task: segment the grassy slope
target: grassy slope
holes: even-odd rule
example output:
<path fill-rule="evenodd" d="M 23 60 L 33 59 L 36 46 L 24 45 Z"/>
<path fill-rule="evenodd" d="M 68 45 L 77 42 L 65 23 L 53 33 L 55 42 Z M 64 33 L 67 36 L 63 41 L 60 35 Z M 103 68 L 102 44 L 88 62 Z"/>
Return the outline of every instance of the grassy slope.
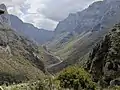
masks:
<path fill-rule="evenodd" d="M 91 33 L 89 32 L 85 34 L 85 32 L 84 32 L 79 35 L 74 37 L 70 37 L 72 38 L 68 41 L 70 42 L 68 42 L 61 47 L 60 49 L 55 52 L 55 55 L 57 55 L 61 57 L 62 59 L 63 57 L 63 60 L 67 59 L 71 52 L 73 52 L 75 47 L 73 46 L 76 45 L 78 42 L 79 41 L 86 35 L 89 35 Z"/>
<path fill-rule="evenodd" d="M 42 61 L 43 61 L 46 66 L 46 67 L 52 64 L 54 64 L 60 62 L 60 59 L 56 56 L 47 50 L 48 49 L 43 47 L 45 46 L 39 46 L 39 52 L 40 52 L 38 56 L 39 56 Z"/>
<path fill-rule="evenodd" d="M 2 84 L 4 82 L 8 82 L 12 83 L 14 82 L 18 83 L 22 81 L 22 82 L 27 80 L 38 79 L 45 76 L 43 72 L 45 71 L 44 65 L 42 61 L 36 57 L 33 53 L 37 53 L 39 54 L 38 50 L 37 52 L 37 47 L 34 43 L 19 35 L 11 29 L 9 30 L 0 29 L 0 82 L 1 80 L 0 84 Z"/>

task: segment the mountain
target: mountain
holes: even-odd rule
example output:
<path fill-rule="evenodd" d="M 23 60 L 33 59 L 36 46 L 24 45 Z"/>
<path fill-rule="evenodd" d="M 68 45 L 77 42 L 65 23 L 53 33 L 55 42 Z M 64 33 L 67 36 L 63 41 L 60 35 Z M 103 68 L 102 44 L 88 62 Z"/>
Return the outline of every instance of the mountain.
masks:
<path fill-rule="evenodd" d="M 39 29 L 31 24 L 27 23 L 25 23 L 16 16 L 12 15 L 10 15 L 10 19 L 12 28 L 16 30 L 18 32 L 24 35 L 24 36 L 29 38 L 35 41 L 39 44 L 42 44 L 48 41 L 49 40 L 51 40 L 54 34 L 54 33 L 55 32 L 42 29 Z"/>
<path fill-rule="evenodd" d="M 44 74 L 46 71 L 45 66 L 43 62 L 39 57 L 38 55 L 40 54 L 39 49 L 38 51 L 38 46 L 34 43 L 28 39 L 22 36 L 17 33 L 12 28 L 11 30 L 11 25 L 8 13 L 7 12 L 6 6 L 3 4 L 1 4 L 0 7 L 0 85 L 4 84 L 5 83 L 18 83 L 23 82 L 29 80 L 33 80 L 38 79 L 45 76 L 45 74 Z"/>
<path fill-rule="evenodd" d="M 119 20 L 120 13 L 119 8 L 120 10 L 119 4 L 120 6 L 120 1 L 118 0 L 103 0 L 105 1 L 101 1 L 95 2 L 89 6 L 89 7 L 84 10 L 80 12 L 70 14 L 65 20 L 61 21 L 60 21 L 55 30 L 55 33 L 54 38 L 51 42 L 53 43 L 48 44 L 49 47 L 55 49 L 53 48 L 57 48 L 53 51 L 59 51 L 57 50 L 62 48 L 60 47 L 62 46 L 66 46 L 64 45 L 69 42 L 72 38 L 73 37 L 69 37 L 66 41 L 63 42 L 65 43 L 61 43 L 61 41 L 63 41 L 70 33 L 74 33 L 74 36 L 80 35 L 80 34 L 84 33 L 84 34 L 89 32 L 90 31 L 95 31 L 106 30 L 114 25 L 114 24 L 119 23 L 120 18 Z M 60 44 L 61 46 L 59 46 Z"/>
<path fill-rule="evenodd" d="M 97 43 L 89 55 L 89 59 L 86 64 L 87 67 L 86 67 L 88 71 L 92 74 L 93 78 L 93 79 L 95 82 L 99 82 L 103 87 L 116 85 L 120 85 L 120 24 L 115 25 L 112 29 L 111 32 L 108 33 L 104 38 L 104 39 Z"/>
<path fill-rule="evenodd" d="M 49 68 L 48 67 L 48 71 L 55 73 L 70 65 L 72 65 L 78 63 L 83 62 L 82 60 L 87 56 L 89 52 L 93 47 L 95 43 L 100 41 L 107 32 L 109 32 L 109 28 L 113 27 L 114 25 L 115 24 L 120 22 L 120 10 L 119 12 L 120 6 L 120 1 L 118 0 L 105 0 L 103 1 L 99 1 L 92 4 L 89 7 L 82 11 L 74 14 L 70 14 L 66 19 L 60 22 L 55 30 L 55 35 L 56 35 L 52 41 L 51 40 L 52 44 L 48 44 L 49 47 L 55 54 L 60 56 L 63 60 L 62 62 Z M 69 37 L 68 38 L 65 42 L 64 38 L 66 38 L 69 34 L 70 33 L 75 33 Z M 61 40 L 64 40 L 64 44 L 63 41 Z M 62 44 L 61 42 L 62 41 Z"/>
<path fill-rule="evenodd" d="M 117 20 L 119 17 L 119 12 L 120 14 L 119 9 L 120 1 L 118 0 L 103 0 L 105 1 L 101 1 L 95 2 L 87 8 L 84 10 L 83 11 L 71 14 L 64 20 L 59 23 L 55 30 L 57 32 L 55 33 L 60 32 L 70 32 L 75 31 L 79 33 L 81 33 L 83 31 L 89 31 L 93 29 L 94 30 L 98 30 L 99 27 L 99 30 L 106 28 L 112 25 L 117 22 L 119 22 L 119 20 Z M 112 21 L 112 22 L 109 21 L 113 20 Z"/>

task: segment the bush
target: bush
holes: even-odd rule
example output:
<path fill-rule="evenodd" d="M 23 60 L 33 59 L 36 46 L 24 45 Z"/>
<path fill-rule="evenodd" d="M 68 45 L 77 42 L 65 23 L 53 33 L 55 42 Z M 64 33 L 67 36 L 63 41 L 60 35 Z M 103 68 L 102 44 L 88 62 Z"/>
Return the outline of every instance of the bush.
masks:
<path fill-rule="evenodd" d="M 111 88 L 108 89 L 111 90 L 120 90 L 120 86 L 115 86 Z"/>
<path fill-rule="evenodd" d="M 60 86 L 63 88 L 69 88 L 69 89 L 73 88 L 75 90 L 80 90 L 80 87 L 82 89 L 91 90 L 95 90 L 96 86 L 95 88 L 95 83 L 92 82 L 90 74 L 86 72 L 83 68 L 75 66 L 74 67 L 70 67 L 66 69 L 63 70 L 57 78 L 57 79 L 60 83 Z"/>

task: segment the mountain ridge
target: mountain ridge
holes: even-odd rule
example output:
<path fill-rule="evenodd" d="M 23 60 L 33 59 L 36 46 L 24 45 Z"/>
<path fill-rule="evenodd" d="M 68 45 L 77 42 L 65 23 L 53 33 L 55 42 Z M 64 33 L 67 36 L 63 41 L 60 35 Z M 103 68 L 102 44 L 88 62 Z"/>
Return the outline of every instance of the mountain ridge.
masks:
<path fill-rule="evenodd" d="M 41 29 L 39 29 L 32 24 L 28 23 L 25 23 L 20 19 L 16 16 L 12 15 L 10 15 L 10 19 L 12 28 L 16 30 L 17 32 L 22 34 L 26 37 L 31 39 L 35 41 L 39 44 L 42 44 L 48 41 L 49 40 L 51 40 L 54 34 L 54 32 L 52 31 Z"/>

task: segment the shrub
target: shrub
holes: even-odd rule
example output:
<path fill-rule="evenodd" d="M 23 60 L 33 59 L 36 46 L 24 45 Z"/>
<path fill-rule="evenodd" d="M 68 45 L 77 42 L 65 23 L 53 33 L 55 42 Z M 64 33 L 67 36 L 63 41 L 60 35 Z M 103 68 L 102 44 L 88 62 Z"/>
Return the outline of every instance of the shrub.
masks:
<path fill-rule="evenodd" d="M 111 88 L 108 89 L 111 90 L 120 90 L 120 86 L 115 86 Z"/>
<path fill-rule="evenodd" d="M 83 68 L 75 66 L 71 67 L 70 67 L 63 70 L 57 78 L 57 79 L 60 83 L 60 86 L 63 88 L 69 88 L 69 89 L 73 88 L 75 90 L 80 90 L 80 87 L 82 89 L 91 90 L 95 90 L 96 86 L 95 88 L 95 83 L 93 83 L 91 79 L 91 75 L 84 70 Z"/>

